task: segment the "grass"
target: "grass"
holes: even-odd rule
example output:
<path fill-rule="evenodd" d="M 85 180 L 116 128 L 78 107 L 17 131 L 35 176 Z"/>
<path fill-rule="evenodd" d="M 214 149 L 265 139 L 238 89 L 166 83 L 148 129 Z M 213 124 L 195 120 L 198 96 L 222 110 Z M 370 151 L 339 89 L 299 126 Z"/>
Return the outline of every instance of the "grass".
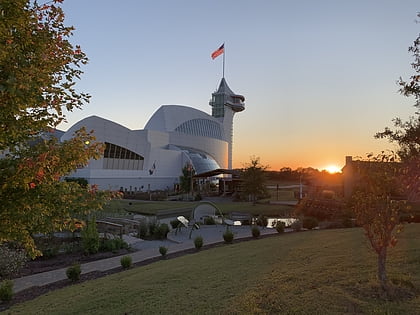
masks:
<path fill-rule="evenodd" d="M 33 300 L 13 307 L 8 311 L 12 314 L 140 314 L 182 314 L 186 313 L 199 314 L 359 314 L 420 314 L 420 224 L 407 225 L 401 236 L 399 245 L 390 251 L 388 262 L 388 275 L 408 292 L 417 294 L 399 301 L 389 301 L 379 298 L 376 280 L 376 257 L 368 247 L 361 229 L 326 230 L 297 233 L 288 233 L 274 237 L 222 246 L 173 259 L 162 261 L 56 291 Z"/>
<path fill-rule="evenodd" d="M 121 199 L 119 200 L 113 200 L 104 207 L 103 212 L 114 213 L 122 213 L 127 215 L 128 211 L 135 213 L 149 214 L 152 215 L 156 214 L 160 210 L 164 210 L 182 208 L 186 208 L 190 207 L 193 208 L 197 203 L 188 202 L 170 201 L 143 201 L 133 200 Z"/>
<path fill-rule="evenodd" d="M 278 190 L 274 188 L 269 188 L 268 191 L 270 195 L 270 200 L 273 201 L 287 201 L 298 200 L 295 198 L 295 194 L 293 190 Z"/>
<path fill-rule="evenodd" d="M 147 201 L 125 200 L 113 200 L 103 208 L 105 209 L 96 213 L 96 218 L 102 218 L 106 216 L 125 216 L 129 213 L 125 209 L 129 210 L 130 212 L 144 214 L 154 215 L 158 212 L 173 209 L 183 209 L 188 208 L 192 211 L 199 202 L 160 201 Z M 227 214 L 233 211 L 250 213 L 254 215 L 262 214 L 266 216 L 285 217 L 290 216 L 293 209 L 293 207 L 285 205 L 258 204 L 254 205 L 249 202 L 228 202 L 224 203 L 215 203 L 218 208 L 225 214 Z"/>

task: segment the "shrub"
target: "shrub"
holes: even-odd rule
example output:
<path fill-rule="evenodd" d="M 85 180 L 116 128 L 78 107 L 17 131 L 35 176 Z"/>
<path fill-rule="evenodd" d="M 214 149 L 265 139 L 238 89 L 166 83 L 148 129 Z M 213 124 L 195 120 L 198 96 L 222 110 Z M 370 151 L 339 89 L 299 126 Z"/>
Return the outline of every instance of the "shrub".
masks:
<path fill-rule="evenodd" d="M 140 238 L 145 238 L 147 236 L 148 232 L 148 224 L 144 221 L 146 220 L 143 220 L 139 222 L 137 237 Z"/>
<path fill-rule="evenodd" d="M 57 256 L 59 252 L 59 246 L 55 246 L 53 245 L 43 250 L 42 253 L 45 258 L 52 258 Z"/>
<path fill-rule="evenodd" d="M 121 238 L 119 237 L 118 237 L 114 239 L 114 243 L 116 244 L 116 248 L 119 249 L 127 249 L 129 248 L 129 244 Z"/>
<path fill-rule="evenodd" d="M 234 239 L 234 235 L 232 231 L 228 230 L 223 234 L 224 241 L 227 243 L 232 243 L 233 239 Z"/>
<path fill-rule="evenodd" d="M 124 269 L 127 269 L 131 267 L 132 263 L 132 257 L 130 256 L 125 256 L 121 257 L 120 261 L 121 265 Z"/>
<path fill-rule="evenodd" d="M 171 224 L 172 229 L 176 229 L 178 226 L 180 222 L 179 220 L 175 219 L 170 221 L 170 226 Z"/>
<path fill-rule="evenodd" d="M 204 224 L 207 225 L 215 225 L 215 221 L 214 217 L 208 216 L 210 217 L 205 217 L 204 220 Z"/>
<path fill-rule="evenodd" d="M 159 253 L 163 256 L 165 256 L 167 253 L 168 249 L 164 246 L 160 246 L 159 249 Z"/>
<path fill-rule="evenodd" d="M 296 232 L 300 231 L 302 228 L 302 222 L 299 220 L 294 221 L 291 225 L 291 228 Z"/>
<path fill-rule="evenodd" d="M 101 242 L 100 247 L 100 251 L 111 252 L 117 251 L 116 244 L 113 239 L 105 239 Z"/>
<path fill-rule="evenodd" d="M 164 239 L 166 238 L 168 233 L 169 233 L 169 227 L 166 223 L 162 223 L 157 225 L 154 230 L 153 237 L 157 239 Z"/>
<path fill-rule="evenodd" d="M 254 238 L 258 238 L 260 235 L 260 230 L 257 226 L 253 226 L 251 232 L 252 230 L 252 235 Z"/>
<path fill-rule="evenodd" d="M 310 230 L 318 226 L 318 220 L 314 217 L 304 217 L 302 224 L 303 228 L 309 229 Z"/>
<path fill-rule="evenodd" d="M 155 231 L 158 227 L 158 222 L 155 220 L 150 220 L 147 222 L 148 230 L 148 234 L 152 236 L 155 234 Z"/>
<path fill-rule="evenodd" d="M 75 264 L 72 266 L 67 268 L 66 272 L 67 278 L 74 282 L 79 280 L 80 279 L 81 269 L 80 264 Z"/>
<path fill-rule="evenodd" d="M 5 280 L 1 282 L 0 287 L 0 300 L 4 302 L 7 302 L 11 300 L 13 296 L 13 282 L 10 280 Z"/>
<path fill-rule="evenodd" d="M 342 200 L 336 200 L 333 198 L 322 198 L 322 196 L 315 197 L 306 197 L 300 201 L 294 213 L 298 216 L 302 216 L 315 217 L 319 221 L 328 221 L 335 220 L 345 214 L 348 210 L 345 204 Z"/>
<path fill-rule="evenodd" d="M 256 221 L 256 224 L 263 227 L 266 227 L 268 223 L 268 221 L 267 217 L 263 216 L 264 215 L 259 215 L 259 216 Z"/>
<path fill-rule="evenodd" d="M 81 250 L 79 243 L 76 240 L 75 242 L 65 243 L 62 247 L 63 249 L 66 254 L 71 254 L 77 252 Z"/>
<path fill-rule="evenodd" d="M 203 238 L 201 236 L 197 236 L 194 240 L 194 244 L 196 249 L 198 250 L 202 248 L 201 247 L 203 246 Z"/>
<path fill-rule="evenodd" d="M 279 233 L 283 233 L 285 228 L 285 223 L 281 221 L 277 221 L 276 224 L 276 226 L 275 227 L 277 232 Z"/>
<path fill-rule="evenodd" d="M 99 234 L 97 230 L 96 224 L 96 220 L 94 218 L 92 221 L 88 223 L 81 233 L 82 241 L 82 245 L 83 249 L 86 254 L 93 254 L 98 252 L 100 243 L 99 240 Z"/>
<path fill-rule="evenodd" d="M 15 249 L 11 248 L 6 244 L 2 244 L 4 245 L 0 245 L 0 279 L 5 278 L 19 271 L 23 266 L 27 260 L 26 252 L 22 249 Z"/>
<path fill-rule="evenodd" d="M 127 249 L 130 247 L 129 246 L 122 238 L 118 237 L 117 238 L 111 239 L 106 239 L 101 242 L 100 250 L 103 251 L 110 252 L 116 252 L 121 249 Z"/>

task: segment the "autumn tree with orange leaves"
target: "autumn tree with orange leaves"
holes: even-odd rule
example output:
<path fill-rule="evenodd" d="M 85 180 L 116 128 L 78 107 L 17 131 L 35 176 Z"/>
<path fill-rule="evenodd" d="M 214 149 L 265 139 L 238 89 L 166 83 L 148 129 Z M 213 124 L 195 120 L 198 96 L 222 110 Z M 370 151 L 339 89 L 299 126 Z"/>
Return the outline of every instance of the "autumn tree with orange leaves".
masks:
<path fill-rule="evenodd" d="M 388 248 L 397 245 L 397 234 L 402 231 L 401 214 L 411 212 L 407 203 L 420 201 L 420 84 L 420 33 L 409 50 L 413 55 L 414 61 L 411 65 L 415 72 L 408 81 L 401 79 L 397 82 L 400 86 L 400 93 L 405 96 L 413 96 L 415 100 L 415 113 L 407 122 L 397 117 L 394 121 L 394 130 L 387 127 L 384 131 L 376 134 L 376 138 L 384 138 L 399 145 L 397 152 L 383 152 L 376 156 L 368 156 L 368 160 L 354 163 L 354 171 L 358 178 L 356 189 L 352 197 L 352 206 L 358 222 L 363 228 L 368 239 L 377 256 L 377 275 L 381 286 L 387 293 L 389 288 L 386 267 L 386 263 Z M 416 15 L 420 18 L 420 12 Z"/>
<path fill-rule="evenodd" d="M 375 156 L 369 155 L 367 160 L 354 162 L 353 170 L 357 177 L 357 184 L 353 193 L 351 202 L 357 222 L 364 230 L 366 236 L 372 248 L 377 255 L 377 277 L 382 288 L 387 292 L 388 286 L 388 281 L 386 269 L 386 264 L 388 248 L 395 246 L 397 243 L 397 236 L 401 231 L 403 226 L 400 221 L 400 214 L 407 210 L 407 204 L 404 198 L 404 190 L 400 180 L 405 175 L 401 163 L 397 162 L 397 158 L 395 154 L 385 152 Z"/>
<path fill-rule="evenodd" d="M 91 158 L 99 158 L 103 148 L 102 144 L 96 143 L 92 133 L 82 129 L 77 131 L 73 139 L 61 143 L 54 136 L 49 136 L 60 123 L 65 120 L 64 111 L 70 111 L 81 108 L 89 99 L 89 95 L 75 91 L 75 84 L 82 73 L 80 67 L 87 63 L 88 59 L 79 46 L 73 46 L 69 40 L 74 29 L 64 25 L 64 14 L 60 6 L 61 0 L 57 0 L 39 4 L 35 1 L 21 0 L 0 0 L 0 243 L 14 242 L 25 248 L 32 257 L 42 254 L 36 249 L 33 238 L 34 233 L 43 233 L 72 228 L 75 215 L 101 208 L 104 202 L 112 197 L 111 193 L 98 191 L 95 187 L 83 187 L 74 182 L 66 182 L 59 179 L 81 166 L 86 165 Z"/>

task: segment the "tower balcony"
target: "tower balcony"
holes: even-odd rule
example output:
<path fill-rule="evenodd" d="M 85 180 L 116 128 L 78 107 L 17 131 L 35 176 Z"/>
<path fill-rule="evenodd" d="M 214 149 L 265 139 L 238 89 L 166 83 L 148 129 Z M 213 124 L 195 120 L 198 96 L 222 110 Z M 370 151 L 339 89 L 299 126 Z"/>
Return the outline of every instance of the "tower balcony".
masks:
<path fill-rule="evenodd" d="M 229 100 L 225 102 L 225 106 L 227 106 L 229 107 L 236 112 L 239 112 L 244 110 L 245 108 L 245 104 L 242 98 L 238 97 L 231 97 L 231 100 Z"/>

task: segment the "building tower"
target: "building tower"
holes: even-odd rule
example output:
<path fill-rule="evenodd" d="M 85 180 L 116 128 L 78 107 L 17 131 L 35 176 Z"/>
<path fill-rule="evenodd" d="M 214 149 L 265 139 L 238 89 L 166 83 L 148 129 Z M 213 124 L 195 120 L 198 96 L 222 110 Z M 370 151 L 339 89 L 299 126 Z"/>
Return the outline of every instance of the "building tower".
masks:
<path fill-rule="evenodd" d="M 241 95 L 235 94 L 229 87 L 226 82 L 225 78 L 222 78 L 218 90 L 212 93 L 212 98 L 209 103 L 212 108 L 212 116 L 220 120 L 223 124 L 225 136 L 228 143 L 228 169 L 232 169 L 232 157 L 233 135 L 233 117 L 235 113 L 243 111 L 245 108 L 245 97 Z"/>

